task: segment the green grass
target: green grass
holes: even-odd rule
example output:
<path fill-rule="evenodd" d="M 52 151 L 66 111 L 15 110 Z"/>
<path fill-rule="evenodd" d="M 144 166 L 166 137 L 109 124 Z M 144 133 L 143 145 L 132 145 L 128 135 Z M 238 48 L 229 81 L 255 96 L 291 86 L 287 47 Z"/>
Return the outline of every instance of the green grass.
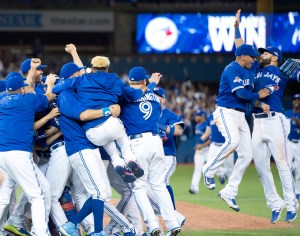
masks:
<path fill-rule="evenodd" d="M 193 165 L 179 165 L 176 170 L 176 173 L 172 176 L 171 181 L 175 194 L 176 201 L 182 201 L 205 206 L 226 211 L 231 211 L 223 201 L 218 198 L 218 193 L 223 187 L 216 178 L 216 189 L 212 191 L 207 189 L 204 185 L 202 179 L 200 183 L 200 193 L 192 196 L 188 191 L 192 177 L 193 169 Z M 239 193 L 236 199 L 238 204 L 241 209 L 240 213 L 263 217 L 269 219 L 271 215 L 271 210 L 267 207 L 262 186 L 254 166 L 250 165 L 246 171 L 242 181 L 239 187 Z M 208 231 L 186 232 L 183 230 L 182 236 L 210 235 L 288 235 L 300 235 L 300 217 L 298 217 L 292 224 L 296 227 L 286 229 L 239 231 L 214 231 L 212 230 Z M 272 169 L 277 190 L 280 196 L 282 196 L 282 188 L 275 165 L 272 165 Z M 281 221 L 285 216 L 285 211 L 282 212 Z"/>

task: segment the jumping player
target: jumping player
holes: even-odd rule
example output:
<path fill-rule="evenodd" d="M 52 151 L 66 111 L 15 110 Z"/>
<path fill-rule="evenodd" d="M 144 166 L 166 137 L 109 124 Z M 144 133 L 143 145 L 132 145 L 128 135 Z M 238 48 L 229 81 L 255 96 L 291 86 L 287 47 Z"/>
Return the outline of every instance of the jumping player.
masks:
<path fill-rule="evenodd" d="M 136 201 L 141 212 L 148 229 L 152 236 L 157 236 L 161 235 L 158 222 L 147 195 L 147 187 L 150 186 L 158 201 L 161 214 L 165 222 L 170 235 L 177 235 L 181 230 L 180 226 L 175 216 L 171 198 L 166 188 L 164 178 L 166 171 L 164 159 L 164 152 L 162 142 L 159 135 L 158 123 L 161 112 L 161 106 L 158 97 L 149 89 L 141 98 L 133 100 L 123 97 L 122 102 L 122 108 L 121 119 L 123 122 L 130 140 L 130 144 L 138 162 L 145 171 L 144 175 L 135 181 L 133 190 Z M 146 90 L 146 79 L 150 77 L 142 67 L 133 67 L 129 72 L 129 83 L 131 87 Z M 161 77 L 160 73 L 153 73 L 151 77 L 159 82 Z"/>
<path fill-rule="evenodd" d="M 259 62 L 252 63 L 251 71 L 254 75 L 254 93 L 264 89 L 269 89 L 270 96 L 255 99 L 253 112 L 254 122 L 252 137 L 252 148 L 254 153 L 253 157 L 258 174 L 263 186 L 268 207 L 272 210 L 271 223 L 276 223 L 280 216 L 282 210 L 285 205 L 287 212 L 285 222 L 291 222 L 296 218 L 298 207 L 298 203 L 295 196 L 294 189 L 294 185 L 291 171 L 288 165 L 289 151 L 286 146 L 287 140 L 287 135 L 289 131 L 289 124 L 283 113 L 282 101 L 283 97 L 283 93 L 286 87 L 287 79 L 280 71 L 278 67 L 282 60 L 282 54 L 280 50 L 273 46 L 266 48 L 258 48 L 261 54 Z M 283 187 L 284 202 L 279 196 L 276 190 L 270 167 L 270 161 L 271 153 L 275 161 Z M 232 196 L 236 191 L 238 186 L 235 182 L 236 179 L 230 178 L 228 183 L 224 189 L 220 192 L 221 196 L 226 194 Z M 237 47 L 242 47 L 244 44 L 239 32 L 240 9 L 237 13 L 235 25 L 236 31 L 235 42 Z M 239 150 L 238 154 L 243 151 Z"/>
<path fill-rule="evenodd" d="M 214 159 L 208 161 L 203 167 L 204 183 L 211 190 L 215 188 L 214 176 L 217 171 L 222 165 L 226 159 L 226 157 L 234 151 L 238 146 L 240 151 L 231 176 L 227 185 L 231 191 L 230 195 L 220 191 L 220 197 L 232 208 L 237 211 L 240 210 L 235 200 L 237 193 L 239 184 L 246 169 L 252 160 L 253 156 L 253 152 L 249 143 L 251 143 L 251 136 L 249 127 L 245 118 L 245 111 L 247 103 L 257 99 L 267 97 L 270 93 L 269 89 L 265 88 L 253 93 L 253 76 L 249 70 L 256 57 L 260 55 L 254 48 L 253 45 L 243 44 L 235 50 L 236 60 L 228 65 L 224 70 L 221 77 L 218 96 L 216 101 L 217 107 L 213 114 L 215 122 L 219 130 L 225 138 L 225 143 L 217 149 L 214 155 Z M 229 183 L 234 183 L 234 186 L 229 185 Z"/>

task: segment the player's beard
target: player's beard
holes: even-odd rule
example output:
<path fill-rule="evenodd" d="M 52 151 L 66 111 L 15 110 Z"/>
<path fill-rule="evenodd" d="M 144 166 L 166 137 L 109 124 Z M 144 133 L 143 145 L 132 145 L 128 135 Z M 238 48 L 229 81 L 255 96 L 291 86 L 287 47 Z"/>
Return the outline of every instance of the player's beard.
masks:
<path fill-rule="evenodd" d="M 261 57 L 260 63 L 259 61 L 261 68 L 262 66 L 262 68 L 271 64 L 271 58 L 267 59 L 262 59 Z"/>

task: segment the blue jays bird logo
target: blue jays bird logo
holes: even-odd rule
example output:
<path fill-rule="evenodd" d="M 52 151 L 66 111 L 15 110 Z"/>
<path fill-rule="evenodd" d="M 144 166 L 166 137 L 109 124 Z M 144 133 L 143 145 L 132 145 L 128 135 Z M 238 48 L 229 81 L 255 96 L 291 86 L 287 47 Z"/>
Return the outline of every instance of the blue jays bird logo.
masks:
<path fill-rule="evenodd" d="M 243 80 L 242 79 L 238 77 L 234 77 L 236 78 L 232 81 L 235 83 L 239 83 Z"/>
<path fill-rule="evenodd" d="M 279 90 L 279 86 L 276 84 L 269 84 L 271 85 L 267 85 L 264 87 L 269 89 L 271 94 L 275 91 Z"/>

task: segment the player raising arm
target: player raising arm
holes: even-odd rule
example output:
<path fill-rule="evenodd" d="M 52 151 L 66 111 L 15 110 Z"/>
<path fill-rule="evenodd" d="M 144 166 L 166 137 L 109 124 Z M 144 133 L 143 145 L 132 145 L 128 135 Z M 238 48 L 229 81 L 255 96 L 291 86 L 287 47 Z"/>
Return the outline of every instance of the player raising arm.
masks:
<path fill-rule="evenodd" d="M 296 217 L 298 207 L 298 203 L 296 199 L 293 180 L 289 166 L 287 161 L 290 155 L 286 145 L 287 141 L 287 135 L 289 131 L 289 122 L 283 114 L 283 105 L 282 107 L 283 94 L 287 85 L 288 77 L 281 73 L 278 66 L 282 61 L 282 54 L 280 49 L 274 46 L 270 46 L 266 48 L 259 48 L 258 50 L 261 54 L 258 62 L 253 63 L 251 70 L 254 75 L 254 91 L 256 92 L 267 88 L 270 92 L 270 96 L 263 98 L 258 98 L 253 109 L 254 125 L 252 137 L 252 146 L 254 154 L 254 160 L 256 168 L 264 189 L 268 207 L 272 210 L 271 223 L 276 223 L 284 206 L 287 207 L 286 222 L 293 221 Z M 284 197 L 284 202 L 279 196 L 276 191 L 273 178 L 270 167 L 270 158 L 272 155 L 276 163 L 283 189 Z M 244 42 L 240 36 L 239 31 L 240 10 L 237 12 L 235 24 L 236 37 L 235 41 L 237 45 Z M 233 183 L 230 178 L 228 185 L 221 191 L 221 194 L 226 193 L 230 195 Z"/>
<path fill-rule="evenodd" d="M 224 144 L 217 149 L 213 156 L 215 156 L 205 164 L 203 168 L 204 180 L 205 185 L 210 189 L 214 189 L 215 185 L 214 176 L 226 159 L 226 157 L 234 151 L 238 146 L 241 151 L 239 155 L 232 174 L 227 185 L 230 186 L 230 192 L 220 192 L 220 197 L 232 208 L 237 211 L 239 211 L 239 207 L 236 203 L 235 198 L 238 191 L 238 186 L 246 169 L 252 160 L 253 154 L 252 148 L 248 145 L 251 143 L 251 136 L 249 127 L 245 118 L 245 111 L 247 103 L 257 99 L 267 97 L 270 93 L 269 89 L 265 88 L 258 91 L 253 92 L 253 75 L 249 70 L 252 64 L 260 54 L 256 51 L 252 45 L 247 44 L 243 44 L 237 48 L 235 54 L 236 60 L 228 65 L 224 70 L 221 77 L 218 96 L 216 100 L 217 107 L 213 114 L 214 120 L 219 130 L 225 138 Z M 228 185 L 232 181 L 234 185 Z"/>

